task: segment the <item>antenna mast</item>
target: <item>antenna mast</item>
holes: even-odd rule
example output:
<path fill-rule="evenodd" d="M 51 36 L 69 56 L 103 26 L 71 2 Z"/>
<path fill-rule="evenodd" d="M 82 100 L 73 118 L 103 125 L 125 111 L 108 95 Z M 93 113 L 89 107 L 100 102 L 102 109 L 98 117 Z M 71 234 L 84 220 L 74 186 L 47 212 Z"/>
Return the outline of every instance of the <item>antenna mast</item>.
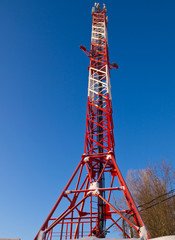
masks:
<path fill-rule="evenodd" d="M 34 240 L 75 239 L 87 236 L 105 237 L 109 224 L 114 223 L 123 233 L 125 237 L 130 238 L 130 234 L 124 231 L 122 224 L 115 220 L 119 218 L 125 222 L 142 237 L 145 234 L 144 238 L 150 238 L 140 214 L 125 182 L 115 160 L 113 128 L 110 75 L 110 69 L 119 67 L 115 63 L 111 64 L 109 62 L 107 32 L 107 24 L 108 20 L 106 14 L 107 10 L 104 4 L 101 10 L 99 3 L 95 3 L 95 7 L 92 8 L 92 24 L 91 47 L 89 52 L 84 46 L 80 46 L 90 59 L 89 72 L 88 95 L 85 140 L 85 145 L 84 152 L 78 165 L 39 231 Z M 111 198 L 112 194 L 116 195 L 123 194 L 126 200 L 128 206 L 126 210 L 121 210 L 116 206 Z"/>

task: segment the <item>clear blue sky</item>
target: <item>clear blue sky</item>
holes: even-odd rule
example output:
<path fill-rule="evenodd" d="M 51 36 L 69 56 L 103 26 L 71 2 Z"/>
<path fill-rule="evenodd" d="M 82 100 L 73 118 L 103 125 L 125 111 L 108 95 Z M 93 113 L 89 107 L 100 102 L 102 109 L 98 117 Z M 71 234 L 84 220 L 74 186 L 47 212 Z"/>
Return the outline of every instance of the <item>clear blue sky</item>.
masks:
<path fill-rule="evenodd" d="M 33 0 L 29 1 L 19 0 L 0 0 L 0 7 L 0 227 L 0 237 L 19 237 L 23 240 L 29 240 L 33 239 L 79 161 L 84 148 L 84 143 L 88 74 L 87 67 L 90 61 L 79 48 L 80 43 L 90 49 L 91 17 L 91 8 L 95 1 L 85 1 L 59 1 Z M 117 162 L 125 178 L 128 169 L 145 168 L 151 162 L 167 159 L 173 164 L 175 159 L 175 33 L 175 0 L 126 0 L 122 1 L 112 0 L 106 0 L 106 6 L 108 10 L 109 22 L 108 27 L 110 60 L 119 64 L 119 70 L 112 70 L 111 75 L 113 105 L 114 131 L 116 147 Z"/>

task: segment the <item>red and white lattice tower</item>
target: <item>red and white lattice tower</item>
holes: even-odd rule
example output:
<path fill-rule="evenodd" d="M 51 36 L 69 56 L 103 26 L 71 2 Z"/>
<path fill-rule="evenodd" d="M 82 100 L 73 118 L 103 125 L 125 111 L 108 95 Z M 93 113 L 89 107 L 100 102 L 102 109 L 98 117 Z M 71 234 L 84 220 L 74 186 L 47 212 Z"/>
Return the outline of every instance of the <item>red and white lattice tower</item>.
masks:
<path fill-rule="evenodd" d="M 88 92 L 87 115 L 86 122 L 85 147 L 84 152 L 78 165 L 74 172 L 42 226 L 34 240 L 70 239 L 74 239 L 82 237 L 94 235 L 98 237 L 105 237 L 107 232 L 106 229 L 112 222 L 123 232 L 126 237 L 130 238 L 130 235 L 123 228 L 124 224 L 120 225 L 120 221 L 115 221 L 119 218 L 126 222 L 141 236 L 150 238 L 143 221 L 119 169 L 115 160 L 113 128 L 111 96 L 110 69 L 119 67 L 114 63 L 110 65 L 108 54 L 107 25 L 106 9 L 104 4 L 102 10 L 97 2 L 92 9 L 92 25 L 91 50 L 87 51 L 85 47 L 79 46 L 90 58 Z M 120 194 L 124 194 L 127 204 L 127 209 L 123 210 L 119 209 L 114 203 L 114 196 Z"/>

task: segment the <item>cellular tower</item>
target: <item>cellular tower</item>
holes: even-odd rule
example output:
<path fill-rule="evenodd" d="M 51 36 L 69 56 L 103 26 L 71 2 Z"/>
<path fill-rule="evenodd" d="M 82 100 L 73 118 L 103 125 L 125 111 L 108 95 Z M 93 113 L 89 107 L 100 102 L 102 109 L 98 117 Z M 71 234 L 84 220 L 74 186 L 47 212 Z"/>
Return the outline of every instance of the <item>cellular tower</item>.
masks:
<path fill-rule="evenodd" d="M 125 222 L 141 236 L 144 234 L 146 238 L 150 237 L 148 233 L 135 203 L 123 178 L 115 159 L 112 111 L 111 95 L 110 72 L 111 68 L 118 68 L 117 64 L 109 62 L 108 46 L 107 27 L 108 19 L 106 15 L 107 11 L 105 5 L 101 8 L 99 4 L 95 2 L 95 7 L 92 8 L 92 23 L 91 46 L 90 52 L 83 46 L 80 47 L 90 59 L 90 64 L 88 68 L 89 72 L 88 94 L 84 153 L 82 154 L 81 159 L 58 199 L 52 209 L 35 238 L 35 240 L 70 239 L 75 239 L 88 236 L 106 237 L 108 226 L 113 223 L 123 232 L 126 238 L 130 238 L 130 234 L 124 230 L 124 224 L 120 224 L 119 218 Z M 114 196 L 118 196 L 119 194 L 123 194 L 126 200 L 127 205 L 127 209 L 120 209 L 114 202 Z"/>

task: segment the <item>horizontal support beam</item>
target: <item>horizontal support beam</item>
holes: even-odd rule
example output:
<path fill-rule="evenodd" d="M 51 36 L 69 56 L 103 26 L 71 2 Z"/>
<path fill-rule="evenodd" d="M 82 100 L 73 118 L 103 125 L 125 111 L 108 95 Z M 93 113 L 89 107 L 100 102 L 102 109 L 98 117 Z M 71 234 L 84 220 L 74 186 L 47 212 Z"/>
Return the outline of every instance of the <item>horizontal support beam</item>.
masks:
<path fill-rule="evenodd" d="M 91 192 L 97 190 L 95 189 L 86 189 L 84 190 L 68 190 L 64 193 L 67 194 L 75 193 L 86 192 Z M 103 191 L 116 190 L 120 190 L 120 191 L 124 190 L 124 188 L 122 185 L 121 187 L 117 187 L 111 188 L 113 187 L 109 188 L 98 188 L 99 191 Z"/>

